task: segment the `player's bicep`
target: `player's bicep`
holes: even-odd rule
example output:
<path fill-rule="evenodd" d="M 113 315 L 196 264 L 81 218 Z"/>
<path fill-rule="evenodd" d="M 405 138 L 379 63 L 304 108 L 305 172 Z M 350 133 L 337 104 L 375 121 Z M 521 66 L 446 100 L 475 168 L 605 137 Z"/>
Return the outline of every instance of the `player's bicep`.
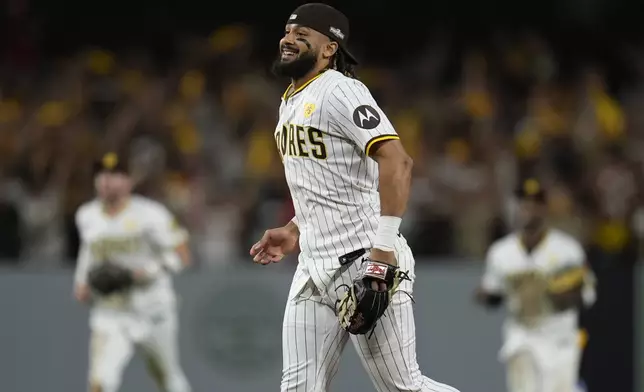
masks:
<path fill-rule="evenodd" d="M 337 126 L 342 134 L 353 141 L 368 155 L 373 154 L 373 148 L 380 142 L 400 139 L 393 126 L 365 85 L 358 81 L 352 80 L 345 83 L 341 83 L 328 94 L 329 111 L 332 122 Z"/>
<path fill-rule="evenodd" d="M 383 140 L 373 144 L 369 149 L 369 155 L 374 159 L 379 162 L 387 161 L 392 162 L 407 161 L 411 160 L 400 140 L 397 139 L 393 140 Z"/>

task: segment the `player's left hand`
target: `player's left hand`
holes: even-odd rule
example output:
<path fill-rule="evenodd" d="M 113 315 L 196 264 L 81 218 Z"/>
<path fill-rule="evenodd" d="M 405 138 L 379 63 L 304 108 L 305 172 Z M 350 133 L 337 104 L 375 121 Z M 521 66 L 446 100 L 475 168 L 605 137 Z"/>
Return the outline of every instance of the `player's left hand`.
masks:
<path fill-rule="evenodd" d="M 369 257 L 372 260 L 388 264 L 393 266 L 397 266 L 397 261 L 394 252 L 389 252 L 376 248 L 372 248 Z M 378 291 L 382 292 L 387 291 L 387 286 L 385 282 L 371 281 L 371 287 L 374 291 Z"/>
<path fill-rule="evenodd" d="M 86 303 L 90 300 L 91 294 L 89 287 L 87 284 L 79 284 L 75 286 L 74 291 L 74 295 L 77 300 L 82 303 Z"/>
<path fill-rule="evenodd" d="M 251 247 L 250 254 L 253 258 L 254 262 L 259 264 L 266 265 L 272 263 L 276 263 L 282 260 L 286 255 L 295 251 L 298 245 L 299 233 L 294 231 L 286 226 L 267 230 L 259 241 Z"/>
<path fill-rule="evenodd" d="M 139 284 L 146 283 L 152 278 L 149 272 L 148 272 L 144 269 L 134 269 L 132 273 L 134 281 Z"/>
<path fill-rule="evenodd" d="M 346 286 L 348 289 L 344 296 L 337 300 L 335 308 L 341 327 L 353 334 L 366 334 L 371 332 L 380 318 L 385 312 L 395 293 L 399 290 L 399 286 L 403 280 L 411 280 L 407 271 L 403 272 L 397 267 L 367 257 L 363 259 L 356 277 L 350 286 Z M 377 282 L 374 290 L 374 281 Z"/>

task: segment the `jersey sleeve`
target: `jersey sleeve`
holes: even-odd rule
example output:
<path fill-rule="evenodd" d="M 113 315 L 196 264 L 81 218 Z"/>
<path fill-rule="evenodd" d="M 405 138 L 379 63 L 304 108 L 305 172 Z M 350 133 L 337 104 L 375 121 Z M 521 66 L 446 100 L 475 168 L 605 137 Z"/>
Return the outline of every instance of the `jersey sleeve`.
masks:
<path fill-rule="evenodd" d="M 80 248 L 78 254 L 74 276 L 74 281 L 76 285 L 85 284 L 87 283 L 87 278 L 90 267 L 94 261 L 92 255 L 91 250 L 86 238 L 86 232 L 85 223 L 83 217 L 83 210 L 79 210 L 75 216 L 75 221 L 80 240 Z"/>
<path fill-rule="evenodd" d="M 585 251 L 582 246 L 577 242 L 572 243 L 569 255 L 565 262 L 565 266 L 574 266 L 585 267 L 586 271 L 585 272 L 584 284 L 582 290 L 582 298 L 583 302 L 586 307 L 592 306 L 595 302 L 597 297 L 596 288 L 596 277 L 592 269 L 588 267 Z"/>
<path fill-rule="evenodd" d="M 563 262 L 563 267 L 580 266 L 584 266 L 586 263 L 586 257 L 585 252 L 583 248 L 580 243 L 574 242 L 570 242 L 569 249 L 567 253 L 569 255 L 561 261 Z"/>
<path fill-rule="evenodd" d="M 328 110 L 331 123 L 346 137 L 352 140 L 366 155 L 370 155 L 372 147 L 380 141 L 400 139 L 389 120 L 377 103 L 366 86 L 360 81 L 353 79 L 348 79 L 342 81 L 328 92 Z"/>
<path fill-rule="evenodd" d="M 154 206 L 149 215 L 150 219 L 149 224 L 149 233 L 152 241 L 155 245 L 164 250 L 168 249 L 172 249 L 185 242 L 188 238 L 187 231 L 180 225 L 172 214 L 163 206 Z"/>
<path fill-rule="evenodd" d="M 499 268 L 496 252 L 497 253 L 496 247 L 492 246 L 487 252 L 485 264 L 485 270 L 481 282 L 481 289 L 487 293 L 494 294 L 502 294 L 504 291 L 504 278 L 502 273 Z"/>

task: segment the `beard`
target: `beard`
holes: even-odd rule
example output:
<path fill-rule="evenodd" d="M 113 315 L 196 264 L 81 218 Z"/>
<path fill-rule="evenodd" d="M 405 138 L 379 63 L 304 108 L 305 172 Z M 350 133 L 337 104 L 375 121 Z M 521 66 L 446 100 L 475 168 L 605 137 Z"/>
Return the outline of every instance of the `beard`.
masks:
<path fill-rule="evenodd" d="M 272 72 L 279 77 L 286 77 L 297 80 L 305 76 L 314 68 L 317 63 L 317 54 L 310 50 L 303 53 L 301 52 L 298 57 L 291 61 L 285 62 L 281 60 L 281 55 L 275 60 L 272 66 Z"/>

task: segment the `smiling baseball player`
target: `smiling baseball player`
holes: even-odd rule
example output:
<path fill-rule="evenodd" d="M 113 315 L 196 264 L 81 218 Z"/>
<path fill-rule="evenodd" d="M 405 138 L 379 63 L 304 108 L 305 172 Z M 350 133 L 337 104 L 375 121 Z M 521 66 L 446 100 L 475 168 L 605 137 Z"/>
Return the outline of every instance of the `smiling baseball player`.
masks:
<path fill-rule="evenodd" d="M 349 34 L 348 19 L 341 13 L 328 5 L 313 3 L 300 6 L 288 18 L 274 69 L 278 75 L 290 78 L 292 82 L 282 97 L 275 137 L 278 150 L 282 158 L 295 209 L 295 216 L 286 226 L 269 230 L 250 252 L 256 262 L 264 264 L 280 261 L 286 254 L 299 251 L 299 261 L 286 306 L 283 325 L 283 370 L 281 391 L 325 392 L 337 370 L 340 358 L 349 336 L 377 391 L 418 391 L 455 392 L 455 388 L 433 381 L 422 374 L 416 361 L 415 329 L 411 296 L 414 278 L 414 257 L 399 229 L 409 194 L 412 163 L 392 125 L 364 84 L 356 79 L 353 70 L 356 60 L 347 49 Z"/>

